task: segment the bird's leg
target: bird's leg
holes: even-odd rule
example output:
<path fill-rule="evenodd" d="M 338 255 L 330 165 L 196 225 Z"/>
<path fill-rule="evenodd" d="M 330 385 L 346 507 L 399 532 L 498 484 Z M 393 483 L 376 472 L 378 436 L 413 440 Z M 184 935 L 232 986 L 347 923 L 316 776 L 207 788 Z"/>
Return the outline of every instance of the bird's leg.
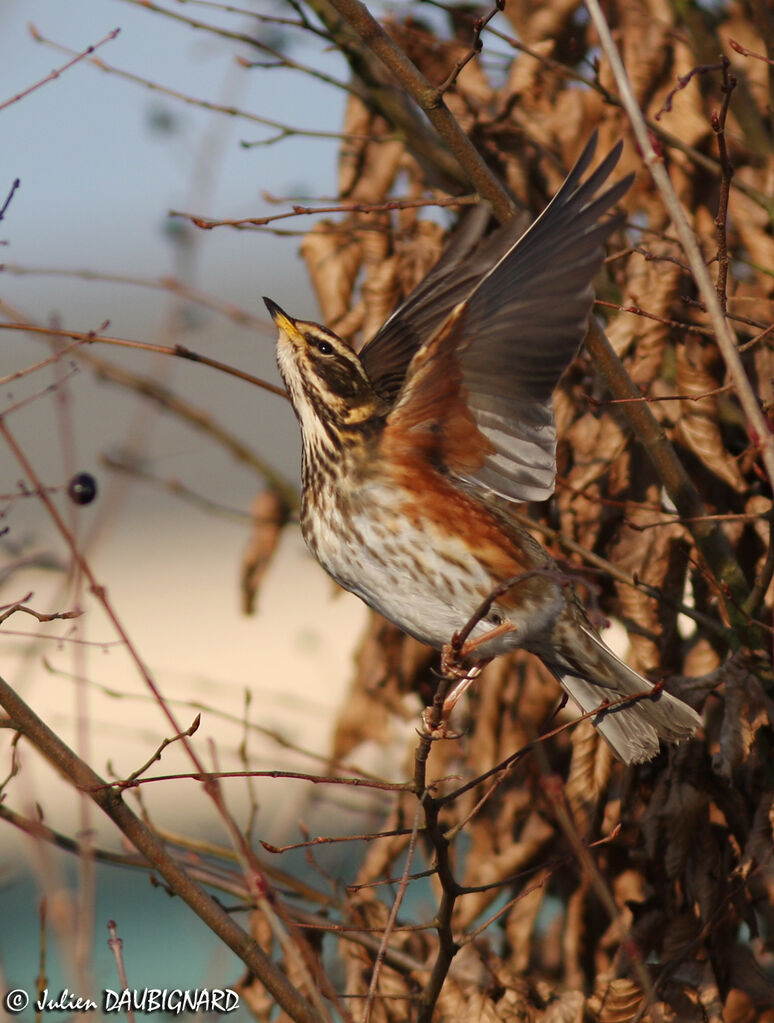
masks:
<path fill-rule="evenodd" d="M 459 680 L 452 690 L 445 697 L 441 706 L 440 716 L 434 724 L 437 714 L 436 705 L 423 711 L 422 718 L 426 733 L 438 738 L 449 737 L 448 722 L 456 704 L 490 661 L 492 658 L 482 659 L 472 666 L 465 662 L 482 644 L 500 635 L 514 630 L 514 625 L 504 622 L 484 634 L 474 639 L 462 639 L 470 630 L 470 624 L 461 634 L 456 632 L 451 641 L 442 648 L 440 672 L 443 679 L 455 679 Z"/>
<path fill-rule="evenodd" d="M 444 723 L 448 721 L 458 701 L 477 678 L 489 662 L 489 660 L 478 663 L 469 668 L 464 676 L 445 698 L 442 707 L 442 720 Z"/>
<path fill-rule="evenodd" d="M 455 686 L 444 698 L 438 715 L 437 704 L 424 709 L 422 716 L 425 732 L 433 738 L 445 738 L 454 737 L 448 726 L 451 715 L 458 701 L 478 677 L 491 659 L 487 659 L 470 666 L 465 666 L 460 663 L 459 655 L 449 643 L 442 649 L 441 664 L 441 673 L 442 679 L 454 678 L 459 680 Z"/>
<path fill-rule="evenodd" d="M 455 670 L 454 662 L 464 661 L 482 645 L 504 634 L 516 631 L 516 626 L 506 621 L 473 639 L 466 639 L 461 645 L 457 640 L 457 636 L 453 637 L 451 644 L 447 644 L 442 651 L 442 672 L 444 668 L 444 659 L 448 660 L 446 666 L 453 674 Z M 487 662 L 492 659 L 487 657 Z M 459 673 L 459 667 L 455 669 Z"/>

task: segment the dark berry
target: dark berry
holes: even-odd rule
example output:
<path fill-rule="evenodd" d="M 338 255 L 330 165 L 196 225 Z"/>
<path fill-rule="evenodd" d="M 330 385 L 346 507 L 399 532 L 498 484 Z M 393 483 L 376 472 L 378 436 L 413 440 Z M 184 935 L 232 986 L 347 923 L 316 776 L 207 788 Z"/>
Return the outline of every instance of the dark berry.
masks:
<path fill-rule="evenodd" d="M 91 503 L 95 498 L 97 494 L 97 483 L 95 477 L 89 473 L 81 472 L 72 477 L 68 484 L 67 489 L 68 496 L 75 504 L 84 505 Z"/>

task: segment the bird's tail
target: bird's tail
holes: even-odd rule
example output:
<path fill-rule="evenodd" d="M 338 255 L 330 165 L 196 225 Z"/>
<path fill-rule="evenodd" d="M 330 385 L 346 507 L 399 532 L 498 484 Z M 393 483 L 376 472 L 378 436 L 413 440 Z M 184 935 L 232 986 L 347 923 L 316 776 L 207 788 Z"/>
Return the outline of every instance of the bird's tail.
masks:
<path fill-rule="evenodd" d="M 628 666 L 589 630 L 584 629 L 585 637 L 593 641 L 594 649 L 593 663 L 587 663 L 587 657 L 579 658 L 573 668 L 582 667 L 583 675 L 576 675 L 554 663 L 548 665 L 569 695 L 585 714 L 606 703 L 613 705 L 590 719 L 619 757 L 627 764 L 640 763 L 651 759 L 659 752 L 659 740 L 678 742 L 691 737 L 702 723 L 700 716 L 684 702 L 653 685 Z M 631 702 L 619 702 L 630 697 Z"/>

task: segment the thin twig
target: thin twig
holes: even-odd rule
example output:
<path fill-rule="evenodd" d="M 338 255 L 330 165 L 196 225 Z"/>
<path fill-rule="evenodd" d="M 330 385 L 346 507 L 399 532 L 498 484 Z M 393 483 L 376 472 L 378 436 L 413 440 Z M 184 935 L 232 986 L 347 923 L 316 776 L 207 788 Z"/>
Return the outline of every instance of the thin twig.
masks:
<path fill-rule="evenodd" d="M 659 121 L 664 113 L 668 113 L 672 111 L 672 105 L 674 97 L 678 92 L 686 88 L 694 76 L 720 70 L 724 67 L 722 63 L 716 63 L 707 65 L 699 65 L 692 68 L 684 75 L 678 76 L 678 84 L 672 89 L 668 93 L 661 107 L 654 116 L 655 121 Z"/>
<path fill-rule="evenodd" d="M 83 614 L 83 610 L 76 610 L 64 612 L 46 614 L 37 611 L 25 605 L 22 601 L 29 600 L 32 596 L 31 592 L 20 601 L 0 609 L 0 625 L 17 612 L 22 612 L 30 615 L 37 619 L 41 623 L 59 620 L 67 620 L 77 618 Z"/>
<path fill-rule="evenodd" d="M 11 432 L 4 417 L 0 416 L 0 434 L 30 483 L 38 492 L 38 497 L 69 549 L 71 556 L 95 597 L 101 605 L 139 674 L 175 733 L 181 736 L 181 742 L 196 772 L 201 775 L 204 790 L 214 806 L 233 844 L 238 856 L 248 890 L 259 908 L 266 903 L 269 887 L 256 856 L 228 810 L 218 781 L 208 777 L 201 758 L 188 737 L 184 735 L 172 710 L 165 700 L 155 680 L 139 654 L 119 616 L 78 545 L 74 536 L 48 494 L 44 491 L 41 480 L 21 447 Z"/>
<path fill-rule="evenodd" d="M 4 219 L 6 213 L 15 193 L 20 186 L 21 183 L 19 178 L 16 178 L 13 182 L 6 198 L 0 208 L 0 222 Z"/>
<path fill-rule="evenodd" d="M 69 52 L 74 54 L 73 58 L 65 64 L 53 71 L 47 76 L 0 104 L 0 111 L 23 98 L 44 85 L 59 78 L 63 73 L 81 61 L 86 59 L 104 44 L 115 39 L 120 32 L 120 28 L 116 28 L 98 42 L 79 52 L 70 50 Z M 32 24 L 28 27 L 36 41 L 44 41 Z"/>
<path fill-rule="evenodd" d="M 729 156 L 725 131 L 728 111 L 732 92 L 736 85 L 736 78 L 729 74 L 730 61 L 724 56 L 722 63 L 723 81 L 723 99 L 719 113 L 713 111 L 711 118 L 712 127 L 717 139 L 721 170 L 721 176 L 718 208 L 715 219 L 717 249 L 718 274 L 716 284 L 716 291 L 719 304 L 724 314 L 727 310 L 727 283 L 729 264 L 727 240 L 727 222 L 730 187 L 734 172 Z"/>
<path fill-rule="evenodd" d="M 361 1023 L 370 1023 L 374 999 L 376 995 L 382 966 L 389 946 L 390 937 L 394 930 L 399 910 L 408 888 L 411 868 L 415 852 L 417 839 L 421 831 L 420 822 L 425 794 L 420 799 L 416 808 L 403 872 L 386 922 L 384 926 L 382 937 L 374 960 L 368 992 L 361 1019 Z"/>
<path fill-rule="evenodd" d="M 244 523 L 248 522 L 253 523 L 268 521 L 258 519 L 247 510 L 227 506 L 219 502 L 214 501 L 188 487 L 178 479 L 164 479 L 142 468 L 140 464 L 130 456 L 122 454 L 118 456 L 102 453 L 99 458 L 100 465 L 115 472 L 124 474 L 133 479 L 138 480 L 155 488 L 171 494 L 195 507 L 202 509 L 214 515 Z"/>
<path fill-rule="evenodd" d="M 252 217 L 233 219 L 220 219 L 208 218 L 182 211 L 170 210 L 168 215 L 172 217 L 185 218 L 199 228 L 208 230 L 222 226 L 238 228 L 265 226 L 273 222 L 298 216 L 356 212 L 367 214 L 428 207 L 453 207 L 475 205 L 480 201 L 475 194 L 454 197 L 427 199 L 397 199 L 379 203 L 338 203 L 334 205 L 319 207 L 307 207 L 294 204 L 291 211 L 262 217 Z M 346 230 L 352 231 L 351 224 Z"/>
<path fill-rule="evenodd" d="M 128 990 L 128 980 L 123 955 L 123 941 L 118 935 L 116 922 L 112 919 L 108 921 L 108 929 L 109 933 L 108 946 L 113 954 L 122 991 Z M 130 1005 L 127 1009 L 127 1016 L 130 1023 L 134 1023 L 135 1019 L 133 1010 Z"/>
<path fill-rule="evenodd" d="M 753 51 L 743 46 L 735 40 L 731 38 L 728 39 L 729 45 L 738 53 L 743 56 L 751 57 L 766 63 L 770 66 L 774 68 L 774 59 Z"/>
<path fill-rule="evenodd" d="M 123 69 L 108 64 L 99 58 L 85 57 L 86 61 L 102 72 L 139 85 L 151 91 L 189 105 L 211 112 L 219 113 L 298 136 L 341 138 L 340 133 L 332 133 L 328 136 L 318 130 L 309 131 L 290 127 L 279 122 L 237 108 L 216 103 L 195 97 Z M 74 53 L 72 49 L 47 38 L 34 30 L 32 35 L 37 41 L 61 52 Z M 320 73 L 318 76 L 328 83 L 349 91 L 345 83 L 339 82 Z M 142 7 L 151 6 L 143 0 Z M 317 74 L 310 69 L 302 68 L 306 71 Z M 171 12 L 164 12 L 171 16 Z"/>
<path fill-rule="evenodd" d="M 438 91 L 441 96 L 450 89 L 457 81 L 461 72 L 473 58 L 481 52 L 483 45 L 481 37 L 482 32 L 495 15 L 504 9 L 506 0 L 496 0 L 493 8 L 484 16 L 478 16 L 473 19 L 473 36 L 469 50 L 456 64 L 443 83 L 438 86 Z"/>
<path fill-rule="evenodd" d="M 157 345 L 150 343 L 111 337 L 92 332 L 84 332 L 39 326 L 27 323 L 7 323 L 0 323 L 0 330 L 12 330 L 74 340 L 87 344 L 106 344 L 167 355 L 202 364 L 242 380 L 276 395 L 287 399 L 287 393 L 281 388 L 246 372 L 191 350 L 182 345 L 177 344 L 171 347 Z"/>
<path fill-rule="evenodd" d="M 239 306 L 225 302 L 220 298 L 192 287 L 172 276 L 152 278 L 106 273 L 86 268 L 80 269 L 67 269 L 44 267 L 23 266 L 11 263 L 1 263 L 0 272 L 17 276 L 30 276 L 53 277 L 127 285 L 156 290 L 184 299 L 185 301 L 221 315 L 238 325 L 255 330 L 266 330 L 267 322 L 265 318 L 251 313 Z"/>
<path fill-rule="evenodd" d="M 653 149 L 644 119 L 631 87 L 619 53 L 599 4 L 598 0 L 586 0 L 586 5 L 612 69 L 619 91 L 645 163 L 663 200 L 693 273 L 698 289 L 716 333 L 717 343 L 731 377 L 736 385 L 738 397 L 746 416 L 751 439 L 758 446 L 770 483 L 774 486 L 774 436 L 770 431 L 746 374 L 739 355 L 737 342 L 724 315 L 697 241 L 663 164 Z"/>
<path fill-rule="evenodd" d="M 200 726 L 201 720 L 201 714 L 197 714 L 193 722 L 188 728 L 174 736 L 170 737 L 164 738 L 156 750 L 141 767 L 138 768 L 123 782 L 119 784 L 121 789 L 132 787 L 132 783 L 136 782 L 152 765 L 160 761 L 164 750 L 169 746 L 187 737 L 193 736 Z"/>
<path fill-rule="evenodd" d="M 149 0 L 123 0 L 125 2 L 184 24 L 192 28 L 209 32 L 220 37 L 245 44 L 252 48 L 260 50 L 270 55 L 276 61 L 276 65 L 304 73 L 346 92 L 353 91 L 348 84 L 316 69 L 292 60 L 275 48 L 268 45 L 255 35 L 223 29 L 216 26 L 169 10 Z M 247 61 L 238 61 L 245 66 L 249 66 Z"/>
<path fill-rule="evenodd" d="M 494 172 L 490 169 L 445 104 L 440 90 L 432 86 L 408 57 L 395 43 L 374 18 L 360 0 L 330 0 L 330 4 L 357 34 L 365 45 L 384 65 L 399 83 L 421 108 L 462 168 L 471 184 L 491 205 L 496 216 L 501 220 L 508 220 L 515 212 L 514 204 Z"/>
<path fill-rule="evenodd" d="M 120 795 L 99 776 L 80 758 L 39 718 L 4 679 L 0 678 L 0 704 L 28 738 L 51 764 L 81 791 L 87 793 L 171 887 L 207 925 L 257 976 L 276 1000 L 296 1023 L 323 1023 L 321 1017 L 260 948 L 255 940 L 236 923 L 214 898 L 183 869 L 169 853 L 162 842 L 125 803 Z"/>
<path fill-rule="evenodd" d="M 333 776 L 322 776 L 309 773 L 278 769 L 270 770 L 242 770 L 226 771 L 217 770 L 174 773 L 144 777 L 138 777 L 159 756 L 155 754 L 143 768 L 124 779 L 108 783 L 109 787 L 122 791 L 135 788 L 153 783 L 186 780 L 213 782 L 226 779 L 243 778 L 262 778 L 281 779 L 309 782 L 317 785 L 326 784 L 371 789 L 379 791 L 401 792 L 413 789 L 411 783 L 399 782 L 385 782 L 357 777 Z M 162 744 L 162 749 L 171 742 L 183 739 L 189 733 L 181 731 L 178 735 Z"/>

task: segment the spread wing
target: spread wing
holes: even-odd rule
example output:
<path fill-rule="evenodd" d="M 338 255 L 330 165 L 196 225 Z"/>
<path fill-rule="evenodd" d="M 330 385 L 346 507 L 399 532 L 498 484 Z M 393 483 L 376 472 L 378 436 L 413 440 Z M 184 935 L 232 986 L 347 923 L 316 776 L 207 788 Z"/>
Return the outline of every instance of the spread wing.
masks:
<path fill-rule="evenodd" d="M 618 162 L 622 146 L 618 144 L 585 181 L 581 180 L 596 151 L 596 133 L 550 204 L 528 230 L 518 236 L 511 223 L 497 230 L 476 252 L 445 268 L 440 265 L 390 318 L 359 355 L 376 390 L 394 405 L 386 424 L 387 443 L 414 445 L 458 478 L 515 501 L 545 500 L 554 490 L 556 437 L 551 394 L 584 338 L 593 302 L 592 280 L 602 264 L 606 239 L 623 221 L 622 215 L 599 220 L 630 186 L 632 175 L 595 197 Z"/>

